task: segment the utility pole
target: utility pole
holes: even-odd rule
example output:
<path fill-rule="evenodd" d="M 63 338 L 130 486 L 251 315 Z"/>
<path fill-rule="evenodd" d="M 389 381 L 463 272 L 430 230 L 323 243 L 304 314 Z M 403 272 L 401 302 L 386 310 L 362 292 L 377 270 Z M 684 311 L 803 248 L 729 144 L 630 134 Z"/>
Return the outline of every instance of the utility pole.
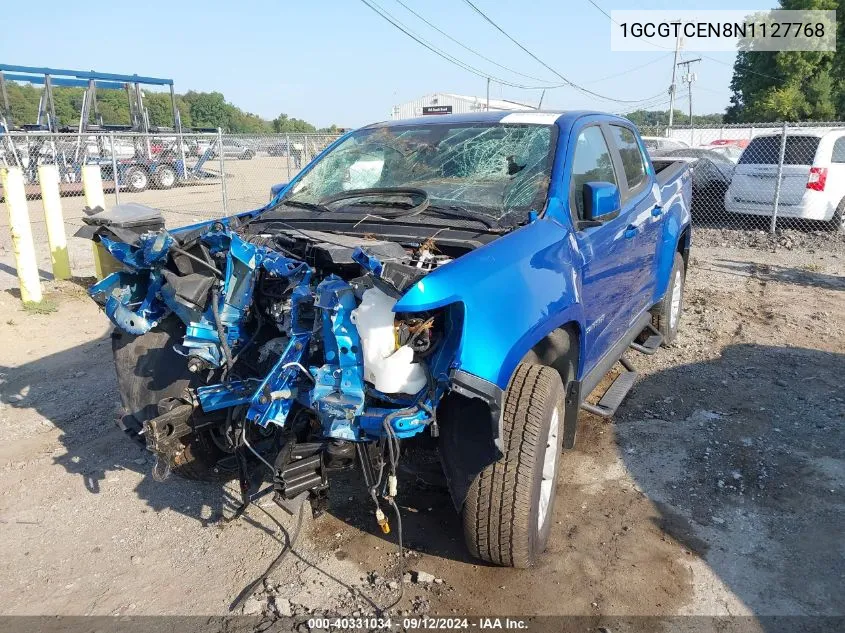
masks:
<path fill-rule="evenodd" d="M 684 82 L 688 84 L 689 104 L 689 116 L 690 138 L 690 144 L 694 146 L 693 139 L 693 111 L 692 88 L 692 84 L 697 78 L 697 74 L 690 72 L 690 65 L 701 61 L 701 57 L 684 61 L 678 63 L 677 66 L 684 66 L 685 73 L 682 78 Z"/>
<path fill-rule="evenodd" d="M 676 45 L 674 55 L 672 70 L 672 77 L 669 90 L 670 94 L 669 123 L 668 124 L 669 130 L 671 131 L 673 124 L 673 119 L 675 99 L 676 89 L 676 70 L 678 63 L 678 57 L 681 44 L 681 38 L 680 35 L 676 38 Z"/>
<path fill-rule="evenodd" d="M 488 111 L 489 113 L 490 107 L 490 79 L 488 76 L 487 80 L 486 93 L 486 111 Z"/>

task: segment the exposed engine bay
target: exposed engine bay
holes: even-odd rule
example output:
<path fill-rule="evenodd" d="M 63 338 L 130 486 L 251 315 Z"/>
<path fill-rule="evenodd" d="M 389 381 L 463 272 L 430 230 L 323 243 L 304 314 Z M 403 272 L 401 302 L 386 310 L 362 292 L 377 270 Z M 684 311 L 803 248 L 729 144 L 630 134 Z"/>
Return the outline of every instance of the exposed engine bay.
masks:
<path fill-rule="evenodd" d="M 309 497 L 315 510 L 320 510 L 325 500 L 329 472 L 359 466 L 375 506 L 376 518 L 386 533 L 390 529 L 379 504 L 379 495 L 392 502 L 397 486 L 398 440 L 427 432 L 438 437 L 437 403 L 449 389 L 449 372 L 460 338 L 460 312 L 449 310 L 401 314 L 393 311 L 398 298 L 431 271 L 463 254 L 456 246 L 441 247 L 432 239 L 408 242 L 274 226 L 231 218 L 168 233 L 157 211 L 137 205 L 121 205 L 85 219 L 95 230 L 93 238 L 124 266 L 89 289 L 118 329 L 136 337 L 177 319 L 179 336 L 173 346 L 197 386 L 158 403 L 158 416 L 144 422 L 142 433 L 157 462 L 153 475 L 160 480 L 181 462 L 185 435 L 208 428 L 239 476 L 245 505 L 252 495 L 246 460 L 259 460 L 272 471 L 272 490 L 280 505 Z"/>

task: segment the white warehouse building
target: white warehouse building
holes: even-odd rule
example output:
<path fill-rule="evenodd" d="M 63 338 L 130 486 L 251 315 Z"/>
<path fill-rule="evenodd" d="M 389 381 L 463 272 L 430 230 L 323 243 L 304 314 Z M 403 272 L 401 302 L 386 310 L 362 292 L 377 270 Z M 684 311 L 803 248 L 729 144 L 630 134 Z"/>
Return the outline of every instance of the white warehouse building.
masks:
<path fill-rule="evenodd" d="M 468 96 L 450 93 L 433 93 L 422 97 L 416 100 L 393 106 L 390 119 L 397 120 L 432 115 L 470 113 L 488 110 L 486 97 Z M 502 99 L 489 99 L 489 111 L 514 111 L 537 110 L 535 106 Z"/>

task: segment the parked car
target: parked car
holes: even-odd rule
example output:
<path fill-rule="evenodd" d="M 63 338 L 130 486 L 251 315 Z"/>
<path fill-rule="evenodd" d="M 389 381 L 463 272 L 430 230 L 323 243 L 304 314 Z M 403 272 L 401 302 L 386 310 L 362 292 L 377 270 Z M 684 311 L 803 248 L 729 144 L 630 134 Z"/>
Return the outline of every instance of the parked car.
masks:
<path fill-rule="evenodd" d="M 690 159 L 692 167 L 692 209 L 693 215 L 700 218 L 724 213 L 724 204 L 725 194 L 730 184 L 735 167 L 735 163 L 730 160 L 718 149 L 702 148 L 685 148 L 668 151 L 660 154 L 661 157 L 674 159 Z"/>
<path fill-rule="evenodd" d="M 749 143 L 749 139 L 719 139 L 711 141 L 710 146 L 714 147 L 736 147 L 740 149 L 743 149 L 747 147 Z"/>
<path fill-rule="evenodd" d="M 195 143 L 196 151 L 196 156 L 202 156 L 217 142 L 214 140 L 203 138 L 198 138 Z"/>
<path fill-rule="evenodd" d="M 108 136 L 102 136 L 98 137 L 93 135 L 86 137 L 86 152 L 89 157 L 112 157 L 112 139 Z M 114 137 L 114 154 L 117 159 L 133 158 L 136 153 L 136 148 L 132 139 L 126 138 Z"/>
<path fill-rule="evenodd" d="M 537 562 L 551 531 L 561 450 L 574 445 L 579 408 L 610 418 L 637 378 L 625 350 L 653 353 L 678 334 L 690 243 L 691 174 L 686 162 L 666 160 L 654 167 L 632 122 L 602 113 L 481 112 L 378 123 L 351 133 L 304 169 L 261 210 L 165 232 L 157 210 L 119 207 L 85 220 L 99 228 L 94 236 L 126 267 L 89 289 L 116 327 L 112 340 L 123 414 L 120 425 L 156 455 L 155 475 L 161 479 L 171 471 L 198 479 L 238 473 L 246 505 L 254 491 L 252 469 L 269 467 L 276 501 L 294 513 L 306 497 L 315 511 L 325 507 L 330 480 L 360 474 L 379 527 L 391 530 L 384 508 L 399 514 L 397 470 L 404 443 L 428 434 L 437 444 L 453 501 L 462 515 L 467 546 L 474 556 L 499 565 L 527 567 Z M 618 361 L 624 369 L 608 391 L 586 400 Z"/>
<path fill-rule="evenodd" d="M 716 145 L 700 146 L 696 149 L 702 149 L 706 151 L 715 152 L 732 163 L 733 165 L 737 164 L 743 152 L 743 149 L 737 145 L 729 144 L 722 145 Z"/>
<path fill-rule="evenodd" d="M 689 147 L 689 144 L 678 139 L 663 137 L 643 136 L 642 140 L 647 150 L 652 153 L 669 151 L 675 149 L 680 149 Z"/>
<path fill-rule="evenodd" d="M 301 139 L 294 139 L 288 148 L 288 141 L 284 140 L 276 143 L 269 147 L 267 151 L 270 156 L 284 157 L 290 155 L 293 159 L 293 165 L 296 169 L 300 169 L 302 165 L 302 159 L 305 149 L 305 144 Z"/>
<path fill-rule="evenodd" d="M 283 140 L 272 144 L 267 147 L 267 151 L 268 155 L 278 157 L 283 157 L 288 155 L 288 142 Z"/>
<path fill-rule="evenodd" d="M 224 158 L 235 158 L 241 160 L 250 160 L 255 157 L 256 152 L 254 148 L 242 140 L 224 137 L 222 141 L 223 151 Z M 216 141 L 198 141 L 198 150 L 201 156 L 209 147 L 212 148 L 212 156 L 219 156 L 219 149 L 216 144 Z"/>
<path fill-rule="evenodd" d="M 778 217 L 823 221 L 833 230 L 845 229 L 843 214 L 845 210 L 845 131 L 821 132 L 802 132 L 787 133 L 778 199 Z M 768 134 L 754 137 L 742 154 L 725 197 L 725 209 L 730 213 L 771 216 L 778 180 L 778 167 L 782 138 L 782 134 Z"/>

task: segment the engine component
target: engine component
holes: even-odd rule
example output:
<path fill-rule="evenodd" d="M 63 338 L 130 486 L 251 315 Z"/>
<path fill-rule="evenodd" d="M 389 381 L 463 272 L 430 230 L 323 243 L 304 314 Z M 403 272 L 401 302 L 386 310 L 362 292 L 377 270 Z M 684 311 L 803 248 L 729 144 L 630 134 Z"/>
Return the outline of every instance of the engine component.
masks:
<path fill-rule="evenodd" d="M 291 500 L 303 492 L 310 491 L 317 496 L 328 488 L 328 481 L 324 471 L 323 458 L 324 444 L 319 442 L 313 443 L 300 443 L 292 442 L 278 454 L 274 468 L 273 487 L 280 499 Z"/>
<path fill-rule="evenodd" d="M 451 258 L 442 254 L 437 254 L 424 245 L 417 253 L 411 263 L 414 267 L 427 273 L 434 269 L 451 261 Z"/>
<path fill-rule="evenodd" d="M 398 343 L 401 347 L 407 345 L 417 354 L 423 355 L 431 349 L 432 343 L 432 329 L 434 318 L 425 320 L 417 318 L 412 318 L 398 323 L 396 334 Z"/>
<path fill-rule="evenodd" d="M 386 294 L 377 288 L 370 288 L 364 292 L 360 305 L 352 313 L 351 319 L 357 328 L 362 342 L 364 361 L 364 378 L 375 385 L 377 390 L 387 394 L 400 393 L 415 394 L 425 387 L 427 381 L 423 368 L 418 364 L 413 362 L 414 350 L 405 344 L 397 349 L 392 308 L 396 300 Z"/>

